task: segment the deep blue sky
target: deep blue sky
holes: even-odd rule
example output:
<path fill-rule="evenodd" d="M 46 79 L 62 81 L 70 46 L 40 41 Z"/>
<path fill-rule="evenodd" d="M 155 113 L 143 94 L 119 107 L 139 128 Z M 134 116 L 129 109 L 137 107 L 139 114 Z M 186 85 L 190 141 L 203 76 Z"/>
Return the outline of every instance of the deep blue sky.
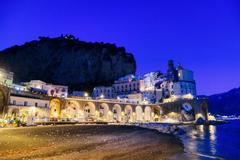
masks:
<path fill-rule="evenodd" d="M 240 1 L 224 0 L 190 0 L 188 1 L 178 0 L 84 0 L 27 0 L 0 0 L 0 51 L 15 44 L 22 44 L 27 41 L 35 40 L 39 36 L 46 36 L 55 37 L 61 34 L 72 34 L 84 41 L 100 41 L 114 43 L 119 46 L 124 46 L 128 51 L 133 53 L 137 62 L 137 73 L 142 74 L 154 70 L 161 70 L 165 72 L 168 58 L 181 63 L 185 67 L 194 70 L 198 90 L 198 94 L 208 94 L 219 93 L 240 86 Z"/>

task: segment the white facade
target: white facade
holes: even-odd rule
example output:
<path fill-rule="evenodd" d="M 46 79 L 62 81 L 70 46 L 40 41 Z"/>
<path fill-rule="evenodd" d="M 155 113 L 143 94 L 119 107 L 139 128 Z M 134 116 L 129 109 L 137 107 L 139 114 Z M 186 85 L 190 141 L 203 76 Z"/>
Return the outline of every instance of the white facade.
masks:
<path fill-rule="evenodd" d="M 13 83 L 12 88 L 18 91 L 28 91 L 27 87 L 22 85 L 14 84 Z"/>
<path fill-rule="evenodd" d="M 188 82 L 182 81 L 174 83 L 173 88 L 174 95 L 180 96 L 184 95 L 189 94 L 193 95 L 195 98 L 196 94 L 196 87 L 195 83 Z"/>
<path fill-rule="evenodd" d="M 144 90 L 144 81 L 142 80 L 130 80 L 132 81 L 128 81 L 118 82 L 113 84 L 114 90 L 115 91 L 117 95 L 128 94 L 130 94 L 132 92 L 139 92 Z"/>
<path fill-rule="evenodd" d="M 13 73 L 11 72 L 9 72 L 1 68 L 0 69 L 0 84 L 8 87 L 12 87 L 13 81 Z"/>
<path fill-rule="evenodd" d="M 17 96 L 12 96 L 11 94 L 10 99 L 10 106 L 16 106 L 20 107 L 23 106 L 34 107 L 49 108 L 49 100 L 46 100 L 34 98 L 23 97 Z"/>
<path fill-rule="evenodd" d="M 28 89 L 33 88 L 39 89 L 42 90 L 47 91 L 47 95 L 49 96 L 56 97 L 67 97 L 68 95 L 68 86 L 58 85 L 48 84 L 40 80 L 31 80 L 30 82 L 24 83 L 27 87 Z"/>
<path fill-rule="evenodd" d="M 46 84 L 46 83 L 40 80 L 32 80 L 29 82 L 24 83 L 28 88 L 32 88 L 43 89 Z"/>
<path fill-rule="evenodd" d="M 143 100 L 143 94 L 139 93 L 137 93 L 133 94 L 135 93 L 126 95 L 127 97 L 126 103 L 127 101 L 127 103 L 131 103 L 140 104 Z"/>
<path fill-rule="evenodd" d="M 189 70 L 186 70 L 181 68 L 181 69 L 178 70 L 178 80 L 173 82 L 174 81 L 168 81 L 166 80 L 161 83 L 160 88 L 156 89 L 156 101 L 159 102 L 164 102 L 164 99 L 173 99 L 177 97 L 179 98 L 182 97 L 182 98 L 186 95 L 191 95 L 194 97 L 196 97 L 197 93 L 196 92 L 196 86 L 195 81 L 193 77 L 193 72 Z"/>
<path fill-rule="evenodd" d="M 95 87 L 93 91 L 92 96 L 95 98 L 105 98 L 110 99 L 115 97 L 114 91 L 113 87 L 98 86 L 100 87 Z"/>
<path fill-rule="evenodd" d="M 189 81 L 193 82 L 194 80 L 193 76 L 193 72 L 189 70 L 183 69 L 179 69 L 178 71 L 178 75 L 179 81 Z"/>
<path fill-rule="evenodd" d="M 162 81 L 162 77 L 160 72 L 150 72 L 148 73 L 143 76 L 144 84 L 144 88 L 145 92 L 146 90 L 150 91 L 148 90 L 154 90 L 155 88 L 155 84 L 160 81 Z"/>
<path fill-rule="evenodd" d="M 57 97 L 67 97 L 68 95 L 68 88 L 67 86 L 59 85 L 47 84 L 43 86 L 43 90 L 46 90 L 48 95 L 48 96 Z"/>
<path fill-rule="evenodd" d="M 49 104 L 49 100 L 40 99 L 34 98 L 25 97 L 17 96 L 10 96 L 10 103 L 8 107 L 8 111 L 7 115 L 10 116 L 17 116 L 22 122 L 26 122 L 27 125 L 32 125 L 36 122 L 48 121 L 49 119 L 49 108 L 50 108 Z"/>

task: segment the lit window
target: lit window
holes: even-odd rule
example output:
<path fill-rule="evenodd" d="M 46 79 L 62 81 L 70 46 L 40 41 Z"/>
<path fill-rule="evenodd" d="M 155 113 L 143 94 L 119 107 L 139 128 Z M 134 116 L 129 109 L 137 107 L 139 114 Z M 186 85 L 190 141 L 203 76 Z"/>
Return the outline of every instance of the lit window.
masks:
<path fill-rule="evenodd" d="M 180 78 L 181 77 L 181 73 L 178 73 L 178 77 Z"/>

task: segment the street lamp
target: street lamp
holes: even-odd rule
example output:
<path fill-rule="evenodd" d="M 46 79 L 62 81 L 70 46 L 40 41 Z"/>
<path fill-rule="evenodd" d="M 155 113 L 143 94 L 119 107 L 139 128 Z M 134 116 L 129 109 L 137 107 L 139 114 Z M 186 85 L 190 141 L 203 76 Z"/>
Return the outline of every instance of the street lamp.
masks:
<path fill-rule="evenodd" d="M 86 91 L 84 94 L 85 97 L 88 97 L 88 93 Z"/>
<path fill-rule="evenodd" d="M 100 97 L 100 98 L 104 98 L 104 97 L 103 93 Z"/>

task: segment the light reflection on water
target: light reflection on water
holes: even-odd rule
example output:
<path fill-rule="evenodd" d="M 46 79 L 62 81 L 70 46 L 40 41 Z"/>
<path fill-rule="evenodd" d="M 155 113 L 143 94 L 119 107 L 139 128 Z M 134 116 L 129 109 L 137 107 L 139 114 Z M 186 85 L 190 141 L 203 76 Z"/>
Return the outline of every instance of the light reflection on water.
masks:
<path fill-rule="evenodd" d="M 186 154 L 187 157 L 191 157 L 188 159 L 193 159 L 206 160 L 213 159 L 240 160 L 240 151 L 239 153 L 240 140 L 239 135 L 240 137 L 240 120 L 234 120 L 227 124 L 220 125 L 212 126 L 214 125 L 204 126 L 203 125 L 197 126 L 188 125 L 184 126 L 178 126 L 187 132 L 180 135 L 179 136 L 183 143 Z"/>
<path fill-rule="evenodd" d="M 184 144 L 185 150 L 185 152 L 190 153 L 196 155 L 198 159 L 202 159 L 221 158 L 216 155 L 216 145 L 217 141 L 216 136 L 216 126 L 211 125 L 207 126 L 201 125 L 197 125 L 199 126 L 182 126 L 182 127 L 186 132 L 187 133 L 181 136 L 180 136 Z"/>

